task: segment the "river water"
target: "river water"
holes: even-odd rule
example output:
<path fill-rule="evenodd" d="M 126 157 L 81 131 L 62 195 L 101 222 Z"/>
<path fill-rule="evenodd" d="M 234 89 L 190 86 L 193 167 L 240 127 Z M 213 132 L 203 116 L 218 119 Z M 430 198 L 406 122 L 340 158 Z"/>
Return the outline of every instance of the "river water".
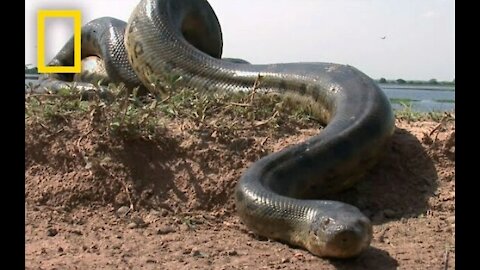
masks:
<path fill-rule="evenodd" d="M 393 109 L 401 109 L 408 105 L 414 111 L 428 112 L 433 111 L 453 111 L 455 108 L 455 90 L 454 86 L 450 87 L 444 86 L 413 86 L 380 84 L 380 86 L 392 103 Z"/>
<path fill-rule="evenodd" d="M 390 100 L 394 109 L 402 109 L 409 106 L 414 111 L 425 112 L 438 111 L 436 112 L 449 111 L 453 111 L 455 108 L 455 87 L 439 86 L 425 86 L 405 85 L 383 84 L 378 84 Z M 30 82 L 35 83 L 37 80 L 25 79 L 25 85 Z"/>

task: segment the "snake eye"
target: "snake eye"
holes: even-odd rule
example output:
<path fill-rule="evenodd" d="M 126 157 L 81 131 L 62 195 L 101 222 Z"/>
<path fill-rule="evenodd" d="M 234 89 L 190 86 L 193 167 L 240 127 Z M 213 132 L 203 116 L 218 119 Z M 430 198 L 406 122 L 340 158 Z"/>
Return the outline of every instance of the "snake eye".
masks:
<path fill-rule="evenodd" d="M 313 234 L 318 237 L 319 236 L 325 234 L 325 233 L 328 229 L 329 224 L 333 221 L 331 218 L 327 217 L 320 218 L 322 219 L 318 221 L 316 228 L 312 229 Z"/>
<path fill-rule="evenodd" d="M 326 218 L 325 218 L 321 221 L 320 228 L 323 230 L 327 230 L 327 226 L 331 223 L 332 219 L 328 217 Z"/>

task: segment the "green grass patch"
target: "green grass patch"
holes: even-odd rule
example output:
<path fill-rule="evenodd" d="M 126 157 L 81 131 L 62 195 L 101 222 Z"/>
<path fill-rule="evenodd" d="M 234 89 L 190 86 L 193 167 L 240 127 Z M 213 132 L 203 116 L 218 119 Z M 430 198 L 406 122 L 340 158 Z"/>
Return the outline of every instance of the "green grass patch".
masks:
<path fill-rule="evenodd" d="M 232 135 L 247 129 L 261 129 L 268 132 L 275 132 L 293 127 L 302 128 L 316 127 L 320 128 L 321 121 L 315 113 L 311 105 L 301 106 L 303 102 L 276 93 L 250 92 L 201 92 L 186 88 L 176 88 L 173 84 L 168 90 L 155 95 L 137 96 L 136 91 L 130 92 L 122 85 L 117 87 L 109 86 L 113 96 L 110 100 L 101 99 L 98 95 L 94 95 L 90 100 L 83 100 L 81 93 L 74 89 L 69 89 L 53 94 L 26 94 L 25 111 L 25 121 L 36 122 L 45 127 L 60 129 L 66 123 L 73 119 L 89 119 L 92 127 L 102 134 L 131 138 L 161 139 L 168 126 L 169 121 L 179 118 L 189 121 L 199 130 L 206 129 Z M 394 101 L 402 104 L 403 109 L 394 111 L 398 118 L 414 121 L 425 119 L 439 120 L 445 115 L 436 112 L 422 113 L 413 111 L 410 100 L 398 99 Z"/>
<path fill-rule="evenodd" d="M 230 131 L 260 128 L 274 130 L 280 127 L 291 126 L 320 126 L 315 118 L 308 107 L 298 106 L 284 97 L 275 93 L 243 92 L 201 92 L 186 88 L 178 89 L 174 87 L 169 88 L 170 93 L 160 92 L 156 95 L 137 96 L 135 90 L 131 94 L 124 86 L 110 87 L 114 97 L 110 100 L 101 99 L 94 94 L 92 100 L 83 100 L 80 92 L 70 89 L 54 94 L 27 94 L 25 105 L 25 121 L 35 121 L 44 126 L 57 126 L 72 119 L 88 118 L 101 133 L 130 138 L 161 138 L 168 122 L 175 118 L 179 118 L 192 121 L 197 127 L 205 126 L 219 130 Z"/>
<path fill-rule="evenodd" d="M 455 100 L 445 99 L 437 99 L 439 100 L 434 100 L 435 102 L 444 103 L 455 103 Z"/>
<path fill-rule="evenodd" d="M 438 122 L 446 118 L 454 118 L 454 112 L 440 112 L 436 111 L 428 112 L 421 112 L 415 111 L 412 109 L 412 105 L 407 103 L 401 103 L 402 105 L 402 109 L 395 110 L 394 112 L 397 119 L 405 120 L 410 122 L 421 121 L 433 121 Z"/>
<path fill-rule="evenodd" d="M 410 104 L 411 102 L 415 102 L 420 100 L 407 99 L 393 98 L 391 98 L 390 101 L 391 103 L 396 104 Z"/>

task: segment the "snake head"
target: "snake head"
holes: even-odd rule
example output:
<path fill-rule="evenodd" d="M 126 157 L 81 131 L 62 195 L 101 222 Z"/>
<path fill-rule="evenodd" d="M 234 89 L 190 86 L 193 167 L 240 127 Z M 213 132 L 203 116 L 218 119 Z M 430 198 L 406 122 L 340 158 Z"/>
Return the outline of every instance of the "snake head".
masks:
<path fill-rule="evenodd" d="M 310 227 L 309 236 L 306 240 L 305 246 L 309 251 L 318 256 L 323 257 L 348 258 L 357 256 L 364 250 L 369 247 L 372 237 L 372 226 L 370 220 L 355 207 L 350 205 L 339 202 L 327 201 L 323 201 L 321 206 L 319 206 Z"/>

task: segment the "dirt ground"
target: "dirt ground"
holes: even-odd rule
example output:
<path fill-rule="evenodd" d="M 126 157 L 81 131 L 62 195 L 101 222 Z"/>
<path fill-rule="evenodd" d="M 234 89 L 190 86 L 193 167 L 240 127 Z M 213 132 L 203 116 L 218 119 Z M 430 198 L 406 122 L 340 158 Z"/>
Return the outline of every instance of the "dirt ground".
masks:
<path fill-rule="evenodd" d="M 334 198 L 356 205 L 373 220 L 374 237 L 370 248 L 357 258 L 348 260 L 327 260 L 316 257 L 303 250 L 256 236 L 243 225 L 236 215 L 232 196 L 235 185 L 245 168 L 260 157 L 316 134 L 319 130 L 312 126 L 296 126 L 285 128 L 284 132 L 269 134 L 256 130 L 246 130 L 235 138 L 228 138 L 209 129 L 201 130 L 187 120 L 175 119 L 169 122 L 161 141 L 111 138 L 98 134 L 87 119 L 68 120 L 61 126 L 46 126 L 26 121 L 25 178 L 26 220 L 25 224 L 26 244 L 26 269 L 455 269 L 455 119 L 442 122 L 397 120 L 397 129 L 383 159 L 364 181 Z"/>

